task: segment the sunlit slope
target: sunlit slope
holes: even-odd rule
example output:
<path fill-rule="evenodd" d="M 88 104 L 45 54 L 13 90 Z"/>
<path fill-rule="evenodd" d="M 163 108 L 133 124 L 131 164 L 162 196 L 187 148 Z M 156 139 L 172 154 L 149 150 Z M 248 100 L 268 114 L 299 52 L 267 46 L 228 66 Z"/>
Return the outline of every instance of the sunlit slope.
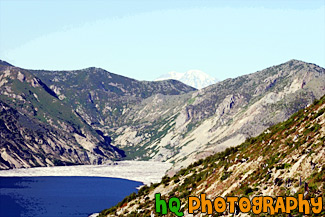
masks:
<path fill-rule="evenodd" d="M 325 177 L 325 148 L 324 144 L 325 138 L 325 96 L 308 107 L 300 110 L 294 114 L 286 121 L 275 125 L 269 128 L 256 137 L 250 138 L 240 145 L 234 148 L 229 148 L 224 151 L 200 160 L 181 170 L 172 177 L 165 176 L 161 182 L 150 186 L 145 186 L 139 190 L 138 194 L 133 194 L 126 198 L 116 206 L 102 212 L 99 216 L 150 216 L 151 213 L 155 213 L 154 193 L 161 193 L 163 198 L 167 199 L 173 196 L 180 198 L 183 205 L 182 210 L 187 217 L 187 196 L 198 196 L 202 193 L 206 193 L 208 198 L 213 199 L 219 196 L 248 196 L 251 200 L 255 195 L 268 196 L 296 196 L 300 193 L 305 194 L 305 199 L 322 196 L 324 201 Z M 299 212 L 295 210 L 291 213 L 295 216 Z M 199 209 L 196 216 L 202 216 Z M 170 211 L 167 216 L 175 216 Z M 324 211 L 317 216 L 324 216 Z M 305 192 L 305 182 L 308 188 Z M 286 216 L 285 213 L 278 216 Z M 249 215 L 254 215 L 250 211 Z"/>
<path fill-rule="evenodd" d="M 155 95 L 148 98 L 123 113 L 121 118 L 126 122 L 111 130 L 107 130 L 113 139 L 113 144 L 125 151 L 128 158 L 150 159 L 175 163 L 175 170 L 185 167 L 194 161 L 243 142 L 248 137 L 256 136 L 270 126 L 285 120 L 292 114 L 325 94 L 325 70 L 317 65 L 295 60 L 291 61 L 250 74 L 222 81 L 203 89 L 187 94 L 172 96 Z"/>

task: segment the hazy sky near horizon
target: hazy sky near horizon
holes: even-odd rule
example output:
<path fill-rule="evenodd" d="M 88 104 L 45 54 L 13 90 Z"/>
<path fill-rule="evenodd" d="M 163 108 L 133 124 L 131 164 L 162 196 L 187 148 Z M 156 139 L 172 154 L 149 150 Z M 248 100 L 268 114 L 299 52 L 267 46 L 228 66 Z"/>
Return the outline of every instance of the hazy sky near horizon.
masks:
<path fill-rule="evenodd" d="M 101 1 L 52 0 L 34 1 L 0 0 L 0 59 L 20 67 L 32 69 L 67 70 L 84 68 L 93 66 L 103 68 L 111 72 L 141 80 L 152 80 L 170 71 L 184 72 L 193 69 L 201 70 L 221 80 L 261 70 L 267 67 L 285 62 L 291 59 L 298 59 L 325 67 L 325 0 L 316 1 L 227 1 L 197 0 L 159 1 L 139 0 Z"/>

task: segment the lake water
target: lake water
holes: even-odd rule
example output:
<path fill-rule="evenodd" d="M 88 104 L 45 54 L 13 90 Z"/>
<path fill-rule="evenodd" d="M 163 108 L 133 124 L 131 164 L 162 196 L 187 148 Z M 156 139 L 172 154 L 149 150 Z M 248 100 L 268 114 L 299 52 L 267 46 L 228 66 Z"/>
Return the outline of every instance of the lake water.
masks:
<path fill-rule="evenodd" d="M 100 177 L 59 177 L 51 176 L 49 177 L 0 177 L 0 216 L 5 217 L 86 217 L 93 213 L 97 212 L 115 205 L 126 196 L 137 191 L 137 187 L 142 186 L 141 182 L 132 181 L 124 179 Z"/>

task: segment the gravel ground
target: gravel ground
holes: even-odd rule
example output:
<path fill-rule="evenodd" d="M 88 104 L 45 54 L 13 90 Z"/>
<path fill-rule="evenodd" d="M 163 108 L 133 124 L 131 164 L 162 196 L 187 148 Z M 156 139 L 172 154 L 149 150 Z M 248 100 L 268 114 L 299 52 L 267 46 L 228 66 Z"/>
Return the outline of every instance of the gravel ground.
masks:
<path fill-rule="evenodd" d="M 19 169 L 4 170 L 0 170 L 0 176 L 13 177 L 19 177 L 42 176 L 81 176 L 104 177 L 111 177 L 120 178 L 137 181 L 143 182 L 145 184 L 155 183 L 160 181 L 165 174 L 165 172 L 173 165 L 170 163 L 150 161 L 119 161 L 111 164 L 101 165 L 90 165 L 68 166 L 46 167 L 27 168 Z"/>

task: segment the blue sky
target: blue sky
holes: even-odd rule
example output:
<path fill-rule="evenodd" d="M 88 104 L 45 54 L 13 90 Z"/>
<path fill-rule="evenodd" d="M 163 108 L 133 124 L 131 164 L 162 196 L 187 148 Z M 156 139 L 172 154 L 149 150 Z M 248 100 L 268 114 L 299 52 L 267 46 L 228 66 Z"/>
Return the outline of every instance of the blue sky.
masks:
<path fill-rule="evenodd" d="M 193 69 L 199 69 L 221 80 L 253 72 L 294 59 L 315 63 L 323 67 L 325 66 L 325 1 L 212 1 L 188 1 L 151 1 L 147 0 L 139 1 L 66 1 L 60 0 L 26 1 L 8 1 L 0 0 L 0 58 L 22 68 L 39 69 L 61 70 L 79 69 L 93 66 L 103 68 L 111 72 L 142 80 L 152 80 L 170 71 L 184 72 Z"/>

